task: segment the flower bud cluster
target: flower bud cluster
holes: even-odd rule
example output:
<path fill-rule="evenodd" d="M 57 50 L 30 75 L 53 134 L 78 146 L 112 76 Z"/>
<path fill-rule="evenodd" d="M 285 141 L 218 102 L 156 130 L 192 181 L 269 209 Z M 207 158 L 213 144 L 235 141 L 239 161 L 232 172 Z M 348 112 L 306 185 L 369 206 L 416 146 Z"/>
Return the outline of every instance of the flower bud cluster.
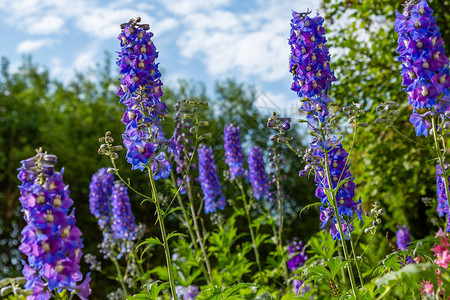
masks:
<path fill-rule="evenodd" d="M 323 123 L 328 113 L 327 103 L 331 101 L 327 93 L 332 82 L 336 80 L 334 74 L 329 65 L 330 57 L 326 44 L 325 31 L 322 25 L 324 19 L 318 15 L 313 18 L 308 17 L 309 12 L 305 13 L 292 12 L 291 27 L 289 43 L 291 48 L 290 67 L 294 82 L 292 84 L 291 89 L 296 92 L 301 99 L 308 99 L 302 103 L 301 109 L 308 114 L 308 120 L 315 125 L 318 118 Z"/>
<path fill-rule="evenodd" d="M 365 228 L 364 233 L 368 233 L 375 234 L 377 228 L 381 223 L 380 215 L 384 213 L 384 211 L 381 207 L 380 209 L 380 204 L 379 202 L 375 202 L 374 204 L 373 202 L 373 206 L 369 213 L 368 211 L 366 214 L 366 215 L 372 217 L 373 221 L 372 222 L 372 226 Z"/>
<path fill-rule="evenodd" d="M 436 182 L 437 204 L 437 211 L 440 217 L 447 215 L 447 219 L 449 219 L 450 221 L 450 214 L 446 192 L 445 188 L 446 190 L 445 184 L 449 182 L 450 182 L 450 176 L 449 176 L 446 181 L 443 177 L 442 167 L 439 163 L 436 167 Z M 450 224 L 448 221 L 447 224 L 447 232 L 450 232 Z M 445 167 L 447 171 L 449 169 L 449 165 L 447 164 L 443 167 Z"/>
<path fill-rule="evenodd" d="M 216 212 L 217 209 L 222 210 L 225 208 L 226 200 L 224 194 L 223 196 L 222 187 L 220 183 L 216 165 L 214 159 L 213 152 L 211 148 L 204 145 L 201 145 L 198 150 L 199 178 L 203 192 L 205 203 L 205 213 Z"/>
<path fill-rule="evenodd" d="M 257 147 L 252 147 L 250 150 L 248 160 L 250 181 L 253 189 L 253 196 L 258 200 L 264 198 L 269 198 L 269 184 L 267 176 L 265 169 L 264 161 L 261 149 Z"/>
<path fill-rule="evenodd" d="M 159 123 L 168 112 L 167 105 L 160 100 L 163 93 L 161 89 L 162 83 L 160 79 L 161 75 L 158 69 L 158 65 L 155 61 L 158 56 L 155 46 L 151 39 L 153 34 L 148 32 L 149 26 L 145 24 L 139 26 L 140 18 L 122 25 L 122 31 L 117 38 L 121 41 L 121 49 L 117 63 L 121 76 L 121 84 L 117 93 L 120 98 L 120 102 L 127 106 L 121 121 L 126 125 L 126 130 L 122 137 L 127 150 L 126 159 L 132 165 L 132 169 L 139 169 L 143 171 L 151 158 L 155 156 L 156 164 L 152 164 L 152 170 L 162 171 L 154 175 L 155 180 L 162 178 L 167 179 L 172 165 L 167 160 L 164 154 L 157 155 L 163 145 L 167 145 L 169 152 L 176 153 L 175 138 L 167 140 L 159 136 L 153 125 Z"/>
<path fill-rule="evenodd" d="M 285 133 L 291 129 L 291 124 L 290 126 L 291 119 L 289 118 L 282 118 L 276 117 L 276 112 L 273 112 L 272 116 L 268 119 L 267 126 L 269 128 L 273 128 L 273 129 L 278 131 L 278 133 L 270 137 L 270 140 L 275 141 L 279 143 L 284 143 L 288 142 L 293 139 L 291 138 L 293 137 L 285 137 Z"/>
<path fill-rule="evenodd" d="M 362 221 L 361 199 L 356 202 L 352 199 L 355 195 L 355 184 L 347 162 L 348 153 L 343 148 L 342 144 L 335 138 L 334 138 L 323 143 L 313 151 L 313 156 L 318 157 L 324 157 L 324 148 L 328 153 L 329 172 L 331 182 L 328 182 L 326 171 L 322 165 L 317 165 L 315 168 L 316 195 L 324 205 L 321 208 L 320 219 L 322 223 L 322 228 L 328 223 L 334 212 L 331 204 L 324 190 L 335 189 L 340 185 L 336 193 L 336 200 L 339 215 L 345 220 L 350 221 L 342 223 L 344 230 L 344 234 L 347 238 L 353 229 L 351 222 L 354 213 Z M 336 238 L 341 239 L 339 232 L 336 226 L 337 219 L 334 216 L 330 231 L 334 239 Z"/>
<path fill-rule="evenodd" d="M 76 225 L 74 210 L 69 211 L 73 203 L 69 196 L 70 191 L 63 181 L 63 169 L 59 172 L 55 172 L 53 166 L 56 162 L 56 156 L 45 153 L 40 148 L 35 156 L 23 161 L 18 176 L 22 183 L 19 187 L 21 196 L 20 200 L 24 214 L 24 218 L 27 224 L 22 231 L 22 238 L 19 250 L 28 257 L 27 262 L 23 261 L 24 266 L 23 273 L 27 281 L 25 288 L 32 290 L 33 294 L 30 299 L 50 299 L 50 293 L 54 288 L 62 289 L 75 290 L 82 299 L 86 299 L 90 293 L 89 282 L 91 278 L 87 275 L 85 281 L 77 286 L 77 282 L 81 281 L 83 276 L 80 270 L 81 249 L 83 246 L 81 238 L 81 232 Z"/>
<path fill-rule="evenodd" d="M 410 118 L 415 127 L 417 136 L 421 134 L 427 136 L 430 125 L 426 120 L 424 115 L 416 112 L 423 109 L 443 114 L 450 109 L 450 95 L 449 91 L 450 83 L 450 75 L 448 67 L 449 62 L 444 47 L 444 43 L 433 16 L 433 11 L 428 5 L 426 0 L 422 0 L 418 3 L 413 5 L 408 3 L 402 15 L 397 11 L 397 17 L 394 24 L 396 32 L 398 33 L 398 46 L 397 51 L 399 54 L 398 60 L 402 63 L 403 68 L 402 72 L 403 80 L 403 84 L 407 93 L 409 102 L 413 108 L 413 112 Z"/>
<path fill-rule="evenodd" d="M 229 167 L 230 175 L 230 179 L 233 180 L 237 179 L 239 177 L 246 177 L 246 171 L 244 168 L 244 155 L 242 150 L 240 137 L 239 134 L 239 127 L 231 124 L 225 126 L 224 131 L 224 139 L 225 157 L 225 161 Z"/>
<path fill-rule="evenodd" d="M 353 103 L 353 105 L 349 106 L 345 106 L 343 109 L 344 112 L 346 112 L 348 118 L 348 122 L 351 124 L 355 124 L 359 127 L 366 127 L 369 125 L 365 122 L 364 122 L 357 124 L 357 120 L 357 119 L 365 114 L 365 110 L 363 109 L 362 108 L 362 104 L 358 103 Z"/>

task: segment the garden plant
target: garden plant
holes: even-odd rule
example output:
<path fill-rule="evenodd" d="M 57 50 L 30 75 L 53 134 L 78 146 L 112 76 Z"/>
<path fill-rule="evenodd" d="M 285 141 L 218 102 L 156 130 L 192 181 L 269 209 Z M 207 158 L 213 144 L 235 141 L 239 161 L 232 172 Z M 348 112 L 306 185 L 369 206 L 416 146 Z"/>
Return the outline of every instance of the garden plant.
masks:
<path fill-rule="evenodd" d="M 333 68 L 332 47 L 343 42 L 334 36 L 328 43 L 326 33 L 333 22 L 313 12 L 292 12 L 291 29 L 286 34 L 291 53 L 285 68 L 292 76 L 291 90 L 298 96 L 299 123 L 277 111 L 257 119 L 251 109 L 243 109 L 243 116 L 258 122 L 250 128 L 217 114 L 205 95 L 185 91 L 165 93 L 158 61 L 158 51 L 148 24 L 138 17 L 117 26 L 120 49 L 117 53 L 118 77 L 114 102 L 104 106 L 112 111 L 112 127 L 96 128 L 105 133 L 95 139 L 99 150 L 95 154 L 103 165 L 90 174 L 87 185 L 90 216 L 72 208 L 79 200 L 70 194 L 69 181 L 63 178 L 64 170 L 56 157 L 63 148 L 52 149 L 52 144 L 36 145 L 36 154 L 30 158 L 22 157 L 17 176 L 20 181 L 16 199 L 25 225 L 15 239 L 19 254 L 11 252 L 10 257 L 19 257 L 21 275 L 5 276 L 0 282 L 0 295 L 5 299 L 355 299 L 450 299 L 450 169 L 447 145 L 450 126 L 450 73 L 444 38 L 440 32 L 432 9 L 426 0 L 404 2 L 393 18 L 391 31 L 396 33 L 397 59 L 388 62 L 398 73 L 391 75 L 402 79 L 387 81 L 400 91 L 400 98 L 392 99 L 393 90 L 375 97 L 336 99 L 347 88 L 341 86 L 353 76 L 360 76 L 365 70 L 347 74 L 340 54 L 337 67 Z M 408 194 L 430 189 L 432 195 L 425 208 L 432 217 L 428 231 L 419 238 L 411 236 L 414 225 L 399 217 L 392 202 L 406 200 L 374 197 L 371 193 L 380 182 L 394 186 L 403 179 L 383 172 L 376 160 L 385 160 L 390 149 L 428 153 L 430 157 L 417 163 L 406 160 L 394 168 L 412 165 L 431 181 L 408 185 Z M 390 140 L 385 150 L 365 156 L 361 148 L 376 128 L 383 128 Z M 302 195 L 292 194 L 290 185 L 305 185 L 308 202 L 298 207 L 287 205 Z M 96 229 L 95 242 L 87 246 L 81 226 L 85 220 Z M 240 89 L 229 82 L 226 90 L 233 91 L 231 98 L 239 94 Z M 338 11 L 341 6 L 324 1 L 324 8 Z M 295 222 L 304 231 L 316 230 L 307 234 L 290 230 Z M 253 140 L 249 130 L 259 131 L 263 140 Z M 384 143 L 378 137 L 372 148 Z M 211 132 L 219 126 L 220 132 Z"/>

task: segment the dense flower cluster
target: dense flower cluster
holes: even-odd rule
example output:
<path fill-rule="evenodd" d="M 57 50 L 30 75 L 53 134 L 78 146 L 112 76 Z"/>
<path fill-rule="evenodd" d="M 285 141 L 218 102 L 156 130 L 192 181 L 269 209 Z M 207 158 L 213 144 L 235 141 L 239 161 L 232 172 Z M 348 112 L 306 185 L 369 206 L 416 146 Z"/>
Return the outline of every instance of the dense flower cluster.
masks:
<path fill-rule="evenodd" d="M 225 197 L 222 192 L 222 188 L 219 179 L 212 149 L 204 145 L 201 145 L 198 150 L 199 172 L 199 178 L 203 192 L 204 196 L 205 204 L 205 213 L 215 212 L 217 209 L 224 210 L 226 202 Z"/>
<path fill-rule="evenodd" d="M 355 184 L 347 162 L 347 158 L 348 154 L 345 150 L 340 142 L 333 138 L 332 140 L 322 144 L 320 149 L 318 146 L 314 151 L 312 157 L 318 157 L 322 162 L 324 155 L 324 149 L 328 150 L 328 155 L 329 169 L 331 181 L 331 187 L 327 179 L 326 171 L 321 164 L 316 164 L 315 181 L 317 185 L 316 195 L 327 207 L 321 206 L 320 219 L 322 223 L 322 229 L 327 223 L 332 215 L 329 200 L 324 189 L 335 189 L 340 182 L 346 182 L 339 187 L 336 196 L 336 200 L 338 208 L 338 212 L 344 220 L 352 220 L 354 212 L 361 221 L 362 219 L 361 198 L 357 203 L 353 199 L 355 192 Z M 336 227 L 337 218 L 334 218 L 330 231 L 334 239 L 341 239 L 338 229 Z M 344 235 L 348 236 L 353 229 L 350 222 L 342 222 Z"/>
<path fill-rule="evenodd" d="M 450 262 L 450 244 L 448 241 L 448 237 L 445 232 L 440 229 L 436 235 L 436 238 L 441 237 L 441 241 L 440 244 L 435 244 L 433 248 L 431 249 L 436 259 L 434 261 L 437 265 L 445 269 L 448 269 Z M 422 293 L 429 295 L 434 295 L 434 288 L 433 283 L 429 281 L 425 281 L 422 287 Z M 436 272 L 439 276 L 437 276 L 437 285 L 439 286 L 443 283 L 440 277 L 442 273 L 440 269 L 437 269 Z"/>
<path fill-rule="evenodd" d="M 37 155 L 22 162 L 18 177 L 22 183 L 19 187 L 21 196 L 20 201 L 23 207 L 24 217 L 27 224 L 23 230 L 20 251 L 27 256 L 28 262 L 23 261 L 24 266 L 23 273 L 27 281 L 25 288 L 32 290 L 34 294 L 27 299 L 50 299 L 50 293 L 54 288 L 75 290 L 82 299 L 87 299 L 90 293 L 89 281 L 91 276 L 87 275 L 85 281 L 77 286 L 77 282 L 81 281 L 83 276 L 80 270 L 80 259 L 82 255 L 81 249 L 83 246 L 81 238 L 81 232 L 76 225 L 74 211 L 68 211 L 74 202 L 69 198 L 70 191 L 63 181 L 63 169 L 59 172 L 54 171 L 53 166 L 56 162 L 56 157 L 39 151 Z"/>
<path fill-rule="evenodd" d="M 292 12 L 291 27 L 289 43 L 291 48 L 290 67 L 294 81 L 291 88 L 300 98 L 309 100 L 302 103 L 302 110 L 308 113 L 308 120 L 315 125 L 317 117 L 322 123 L 328 114 L 327 104 L 330 100 L 327 93 L 331 85 L 336 79 L 329 63 L 330 57 L 326 44 L 325 31 L 322 26 L 323 18 L 318 15 L 314 18 L 310 18 L 307 13 L 302 13 Z"/>
<path fill-rule="evenodd" d="M 265 169 L 263 156 L 260 148 L 256 147 L 252 147 L 250 150 L 248 160 L 250 181 L 253 189 L 253 196 L 258 200 L 262 198 L 267 198 L 269 195 L 269 184 L 267 176 Z"/>
<path fill-rule="evenodd" d="M 304 265 L 308 257 L 306 254 L 305 249 L 302 242 L 295 238 L 290 244 L 288 248 L 288 255 L 289 259 L 287 263 L 289 269 L 292 272 L 296 271 L 299 268 Z M 302 287 L 302 292 L 306 292 L 306 290 L 310 288 L 303 286 L 304 280 L 293 279 L 293 292 L 297 294 Z"/>
<path fill-rule="evenodd" d="M 106 168 L 100 168 L 97 173 L 92 176 L 91 182 L 89 187 L 90 189 L 90 210 L 92 214 L 96 217 L 100 228 L 104 233 L 108 233 L 108 228 L 110 228 L 112 220 L 112 214 L 110 204 L 110 197 L 113 185 L 114 179 L 114 174 L 108 173 Z"/>
<path fill-rule="evenodd" d="M 121 182 L 116 182 L 112 188 L 111 201 L 113 216 L 112 230 L 114 238 L 119 239 L 123 239 L 130 240 L 134 239 L 136 233 L 137 227 L 135 223 L 135 219 L 133 214 L 131 208 L 130 200 L 127 192 L 127 188 Z"/>
<path fill-rule="evenodd" d="M 191 285 L 187 287 L 183 286 L 176 286 L 176 292 L 178 299 L 183 300 L 194 300 L 196 296 L 200 293 L 200 290 L 198 286 Z"/>
<path fill-rule="evenodd" d="M 440 164 L 439 163 L 436 167 L 436 181 L 437 203 L 437 211 L 440 217 L 447 215 L 447 217 L 448 221 L 450 221 L 450 214 L 448 201 L 446 193 L 445 184 L 449 182 L 450 182 L 450 176 L 445 180 L 442 175 L 443 175 L 442 168 Z M 447 223 L 447 232 L 450 232 L 450 222 Z"/>
<path fill-rule="evenodd" d="M 398 231 L 396 233 L 397 242 L 397 246 L 399 250 L 407 250 L 408 247 L 411 241 L 410 233 L 407 226 L 405 225 L 401 225 L 403 226 L 396 226 L 398 227 Z"/>
<path fill-rule="evenodd" d="M 418 110 L 423 110 L 434 111 L 438 113 L 442 113 L 450 109 L 449 96 L 450 78 L 449 74 L 448 61 L 444 47 L 444 43 L 433 16 L 433 11 L 428 5 L 426 0 L 422 0 L 417 4 L 407 4 L 402 15 L 397 10 L 397 17 L 395 23 L 395 29 L 398 34 L 398 46 L 397 51 L 399 54 L 398 60 L 402 63 L 403 68 L 402 72 L 403 80 L 403 84 L 407 93 L 409 102 L 413 108 L 413 112 L 410 118 L 410 122 L 414 124 L 417 135 L 422 134 L 427 137 L 430 123 L 426 118 L 430 113 L 419 114 Z"/>
<path fill-rule="evenodd" d="M 224 127 L 224 137 L 225 157 L 226 157 L 225 161 L 229 167 L 230 173 L 230 179 L 233 180 L 241 176 L 245 176 L 244 161 L 244 155 L 242 151 L 241 142 L 239 134 L 239 127 L 232 124 L 230 124 Z"/>
<path fill-rule="evenodd" d="M 151 158 L 160 150 L 163 145 L 167 145 L 170 152 L 176 152 L 175 139 L 167 140 L 160 136 L 154 125 L 159 123 L 168 111 L 167 105 L 160 100 L 163 93 L 161 89 L 162 83 L 160 79 L 161 74 L 158 69 L 158 65 L 155 61 L 158 56 L 156 48 L 151 39 L 153 34 L 148 31 L 149 25 L 138 25 L 139 19 L 123 25 L 122 30 L 118 37 L 121 41 L 121 50 L 118 54 L 119 73 L 123 76 L 117 94 L 120 98 L 120 102 L 127 106 L 121 121 L 126 125 L 126 132 L 122 135 L 127 152 L 126 157 L 128 162 L 132 164 L 132 169 L 139 169 L 143 171 Z M 164 156 L 158 156 L 156 164 L 152 164 L 152 172 L 158 171 L 155 180 L 161 178 L 166 179 L 171 169 L 171 165 Z"/>

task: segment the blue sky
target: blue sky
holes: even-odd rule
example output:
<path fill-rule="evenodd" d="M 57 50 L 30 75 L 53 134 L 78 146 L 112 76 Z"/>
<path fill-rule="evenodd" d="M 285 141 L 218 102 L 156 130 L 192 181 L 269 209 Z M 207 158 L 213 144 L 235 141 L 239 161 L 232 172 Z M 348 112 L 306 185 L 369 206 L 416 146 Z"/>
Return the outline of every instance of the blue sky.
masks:
<path fill-rule="evenodd" d="M 48 68 L 52 77 L 65 81 L 71 79 L 75 70 L 82 71 L 103 61 L 105 50 L 114 56 L 119 47 L 119 42 L 116 38 L 120 30 L 118 25 L 140 15 L 143 22 L 150 24 L 150 29 L 154 34 L 154 42 L 159 51 L 160 68 L 164 71 L 163 80 L 166 85 L 175 85 L 179 78 L 205 82 L 209 93 L 212 93 L 214 81 L 231 77 L 256 86 L 260 95 L 257 104 L 262 110 L 278 109 L 278 111 L 295 112 L 295 108 L 299 105 L 295 93 L 290 91 L 291 77 L 288 66 L 289 52 L 288 40 L 292 10 L 303 11 L 309 8 L 315 12 L 319 4 L 317 0 L 269 0 L 265 1 L 253 0 L 160 0 L 140 1 L 118 0 L 18 0 L 14 1 L 0 1 L 0 23 L 4 37 L 0 47 L 0 55 L 9 58 L 13 69 L 20 65 L 23 55 L 31 54 L 36 62 Z"/>

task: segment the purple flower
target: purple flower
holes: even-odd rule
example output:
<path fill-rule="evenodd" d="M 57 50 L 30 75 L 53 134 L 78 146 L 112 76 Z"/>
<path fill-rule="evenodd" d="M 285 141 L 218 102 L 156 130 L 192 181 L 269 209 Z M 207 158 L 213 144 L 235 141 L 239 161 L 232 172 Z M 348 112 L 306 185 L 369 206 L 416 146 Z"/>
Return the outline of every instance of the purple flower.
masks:
<path fill-rule="evenodd" d="M 107 172 L 106 168 L 100 168 L 97 173 L 92 176 L 92 180 L 89 187 L 90 189 L 89 202 L 90 200 L 90 210 L 92 214 L 96 217 L 100 228 L 104 233 L 108 232 L 110 228 L 112 220 L 111 221 L 112 215 L 110 204 L 110 197 L 112 190 L 114 179 L 114 175 Z"/>
<path fill-rule="evenodd" d="M 409 243 L 410 245 L 411 240 L 409 231 L 407 226 L 405 225 L 401 225 L 403 226 L 398 225 L 398 230 L 396 233 L 397 243 L 397 247 L 401 250 L 407 250 Z"/>
<path fill-rule="evenodd" d="M 198 286 L 190 285 L 188 287 L 182 286 L 176 286 L 175 290 L 176 290 L 177 297 L 181 300 L 194 300 L 196 296 L 200 293 L 200 290 Z"/>
<path fill-rule="evenodd" d="M 309 114 L 309 117 L 314 124 L 318 118 L 322 123 L 328 114 L 328 109 L 326 103 L 330 101 L 327 94 L 332 82 L 336 80 L 334 74 L 329 65 L 330 57 L 326 44 L 325 31 L 322 26 L 323 18 L 318 15 L 314 18 L 310 18 L 307 13 L 302 13 L 292 12 L 293 17 L 291 21 L 291 29 L 289 43 L 291 48 L 290 67 L 294 82 L 292 84 L 291 89 L 296 92 L 299 97 L 309 99 L 302 106 L 302 110 Z"/>
<path fill-rule="evenodd" d="M 135 237 L 137 226 L 135 223 L 135 219 L 133 214 L 131 208 L 130 200 L 127 192 L 127 188 L 120 182 L 116 182 L 112 189 L 111 202 L 112 207 L 113 217 L 112 229 L 114 238 L 119 239 L 133 240 Z"/>
<path fill-rule="evenodd" d="M 203 145 L 198 148 L 199 174 L 199 178 L 203 192 L 205 203 L 205 213 L 215 212 L 217 208 L 218 209 L 223 210 L 225 207 L 225 197 L 222 192 L 222 188 L 219 179 L 213 153 L 211 148 Z"/>
<path fill-rule="evenodd" d="M 242 151 L 241 143 L 239 135 L 239 127 L 232 124 L 230 124 L 224 127 L 224 133 L 225 161 L 228 165 L 230 170 L 231 180 L 234 180 L 240 176 L 244 176 L 245 172 L 244 167 L 244 155 Z"/>
<path fill-rule="evenodd" d="M 70 212 L 69 210 L 73 203 L 69 196 L 70 192 L 62 180 L 63 169 L 59 173 L 54 171 L 53 166 L 56 162 L 56 157 L 45 153 L 39 150 L 36 156 L 23 161 L 18 176 L 22 183 L 19 187 L 21 196 L 19 200 L 22 204 L 25 220 L 27 224 L 23 230 L 21 244 L 19 248 L 22 253 L 27 256 L 27 261 L 22 261 L 24 266 L 23 273 L 27 281 L 25 287 L 33 291 L 32 299 L 50 299 L 50 292 L 55 288 L 72 290 L 76 289 L 77 282 L 82 280 L 79 263 L 82 255 L 81 249 L 83 245 L 81 239 L 81 233 L 77 226 L 74 211 Z"/>
<path fill-rule="evenodd" d="M 446 214 L 447 214 L 447 218 L 450 218 L 450 213 L 448 203 L 448 201 L 445 188 L 445 184 L 449 184 L 447 183 L 450 182 L 450 176 L 449 176 L 446 181 L 443 177 L 442 167 L 440 164 L 436 165 L 436 182 L 437 204 L 437 211 L 440 217 L 442 217 Z M 447 229 L 447 232 L 450 232 L 450 225 Z"/>
<path fill-rule="evenodd" d="M 305 252 L 305 249 L 303 245 L 303 242 L 298 240 L 299 239 L 295 238 L 294 239 L 290 244 L 288 248 L 288 256 L 289 260 L 288 260 L 287 264 L 292 273 L 300 267 L 303 266 L 308 258 L 308 257 Z"/>
<path fill-rule="evenodd" d="M 148 32 L 149 26 L 137 24 L 140 19 L 131 21 L 122 27 L 122 31 L 117 38 L 121 41 L 121 50 L 118 54 L 119 73 L 122 75 L 121 84 L 117 93 L 120 98 L 120 102 L 126 106 L 122 120 L 126 126 L 126 130 L 122 136 L 127 152 L 126 157 L 128 162 L 132 165 L 132 169 L 137 169 L 144 171 L 149 161 L 152 168 L 156 167 L 159 172 L 155 172 L 155 180 L 162 178 L 167 178 L 165 170 L 171 169 L 170 162 L 161 156 L 157 159 L 152 155 L 164 146 L 168 147 L 168 151 L 177 154 L 174 139 L 166 140 L 160 122 L 168 112 L 167 105 L 160 100 L 163 93 L 161 89 L 162 83 L 160 79 L 161 75 L 156 60 L 158 53 L 152 40 L 153 34 Z"/>
<path fill-rule="evenodd" d="M 262 154 L 261 149 L 257 147 L 251 147 L 249 155 L 248 160 L 250 180 L 253 190 L 253 196 L 258 200 L 262 198 L 267 198 L 269 195 L 269 184 L 264 165 L 264 162 Z"/>
<path fill-rule="evenodd" d="M 442 96 L 449 95 L 450 79 L 448 67 L 448 61 L 439 30 L 433 16 L 433 11 L 428 5 L 426 0 L 422 0 L 417 4 L 407 4 L 402 15 L 397 11 L 397 17 L 394 24 L 396 32 L 398 33 L 398 46 L 397 51 L 399 55 L 398 59 L 403 65 L 402 75 L 409 102 L 413 108 L 413 113 L 410 119 L 411 123 L 415 126 L 417 135 L 422 135 L 427 136 L 430 125 L 427 120 L 415 111 L 421 109 L 443 113 L 449 108 Z"/>
<path fill-rule="evenodd" d="M 328 206 L 332 206 L 324 190 L 325 189 L 335 189 L 342 180 L 346 182 L 340 186 L 336 194 L 336 200 L 338 207 L 338 212 L 342 218 L 345 218 L 351 220 L 354 214 L 362 221 L 361 199 L 356 202 L 352 199 L 355 195 L 355 184 L 347 162 L 347 158 L 348 154 L 343 147 L 341 143 L 335 138 L 325 144 L 316 145 L 317 148 L 314 150 L 313 155 L 323 161 L 325 160 L 324 155 L 324 149 L 327 149 L 328 153 L 329 170 L 331 179 L 331 187 L 329 185 L 325 171 L 321 164 L 316 166 L 315 179 L 317 186 L 316 191 L 316 195 L 322 202 Z M 327 224 L 331 216 L 331 210 L 327 207 L 321 206 L 321 210 L 320 219 L 322 223 L 322 228 Z M 340 238 L 340 235 L 335 234 L 332 236 Z M 336 218 L 334 218 L 333 223 L 337 222 Z M 351 233 L 352 227 L 348 225 Z"/>
<path fill-rule="evenodd" d="M 153 175 L 154 180 L 163 179 L 167 180 L 170 174 L 170 172 L 172 168 L 171 164 L 166 158 L 166 156 L 164 152 L 160 152 L 155 158 L 154 162 L 152 164 L 151 168 Z"/>

